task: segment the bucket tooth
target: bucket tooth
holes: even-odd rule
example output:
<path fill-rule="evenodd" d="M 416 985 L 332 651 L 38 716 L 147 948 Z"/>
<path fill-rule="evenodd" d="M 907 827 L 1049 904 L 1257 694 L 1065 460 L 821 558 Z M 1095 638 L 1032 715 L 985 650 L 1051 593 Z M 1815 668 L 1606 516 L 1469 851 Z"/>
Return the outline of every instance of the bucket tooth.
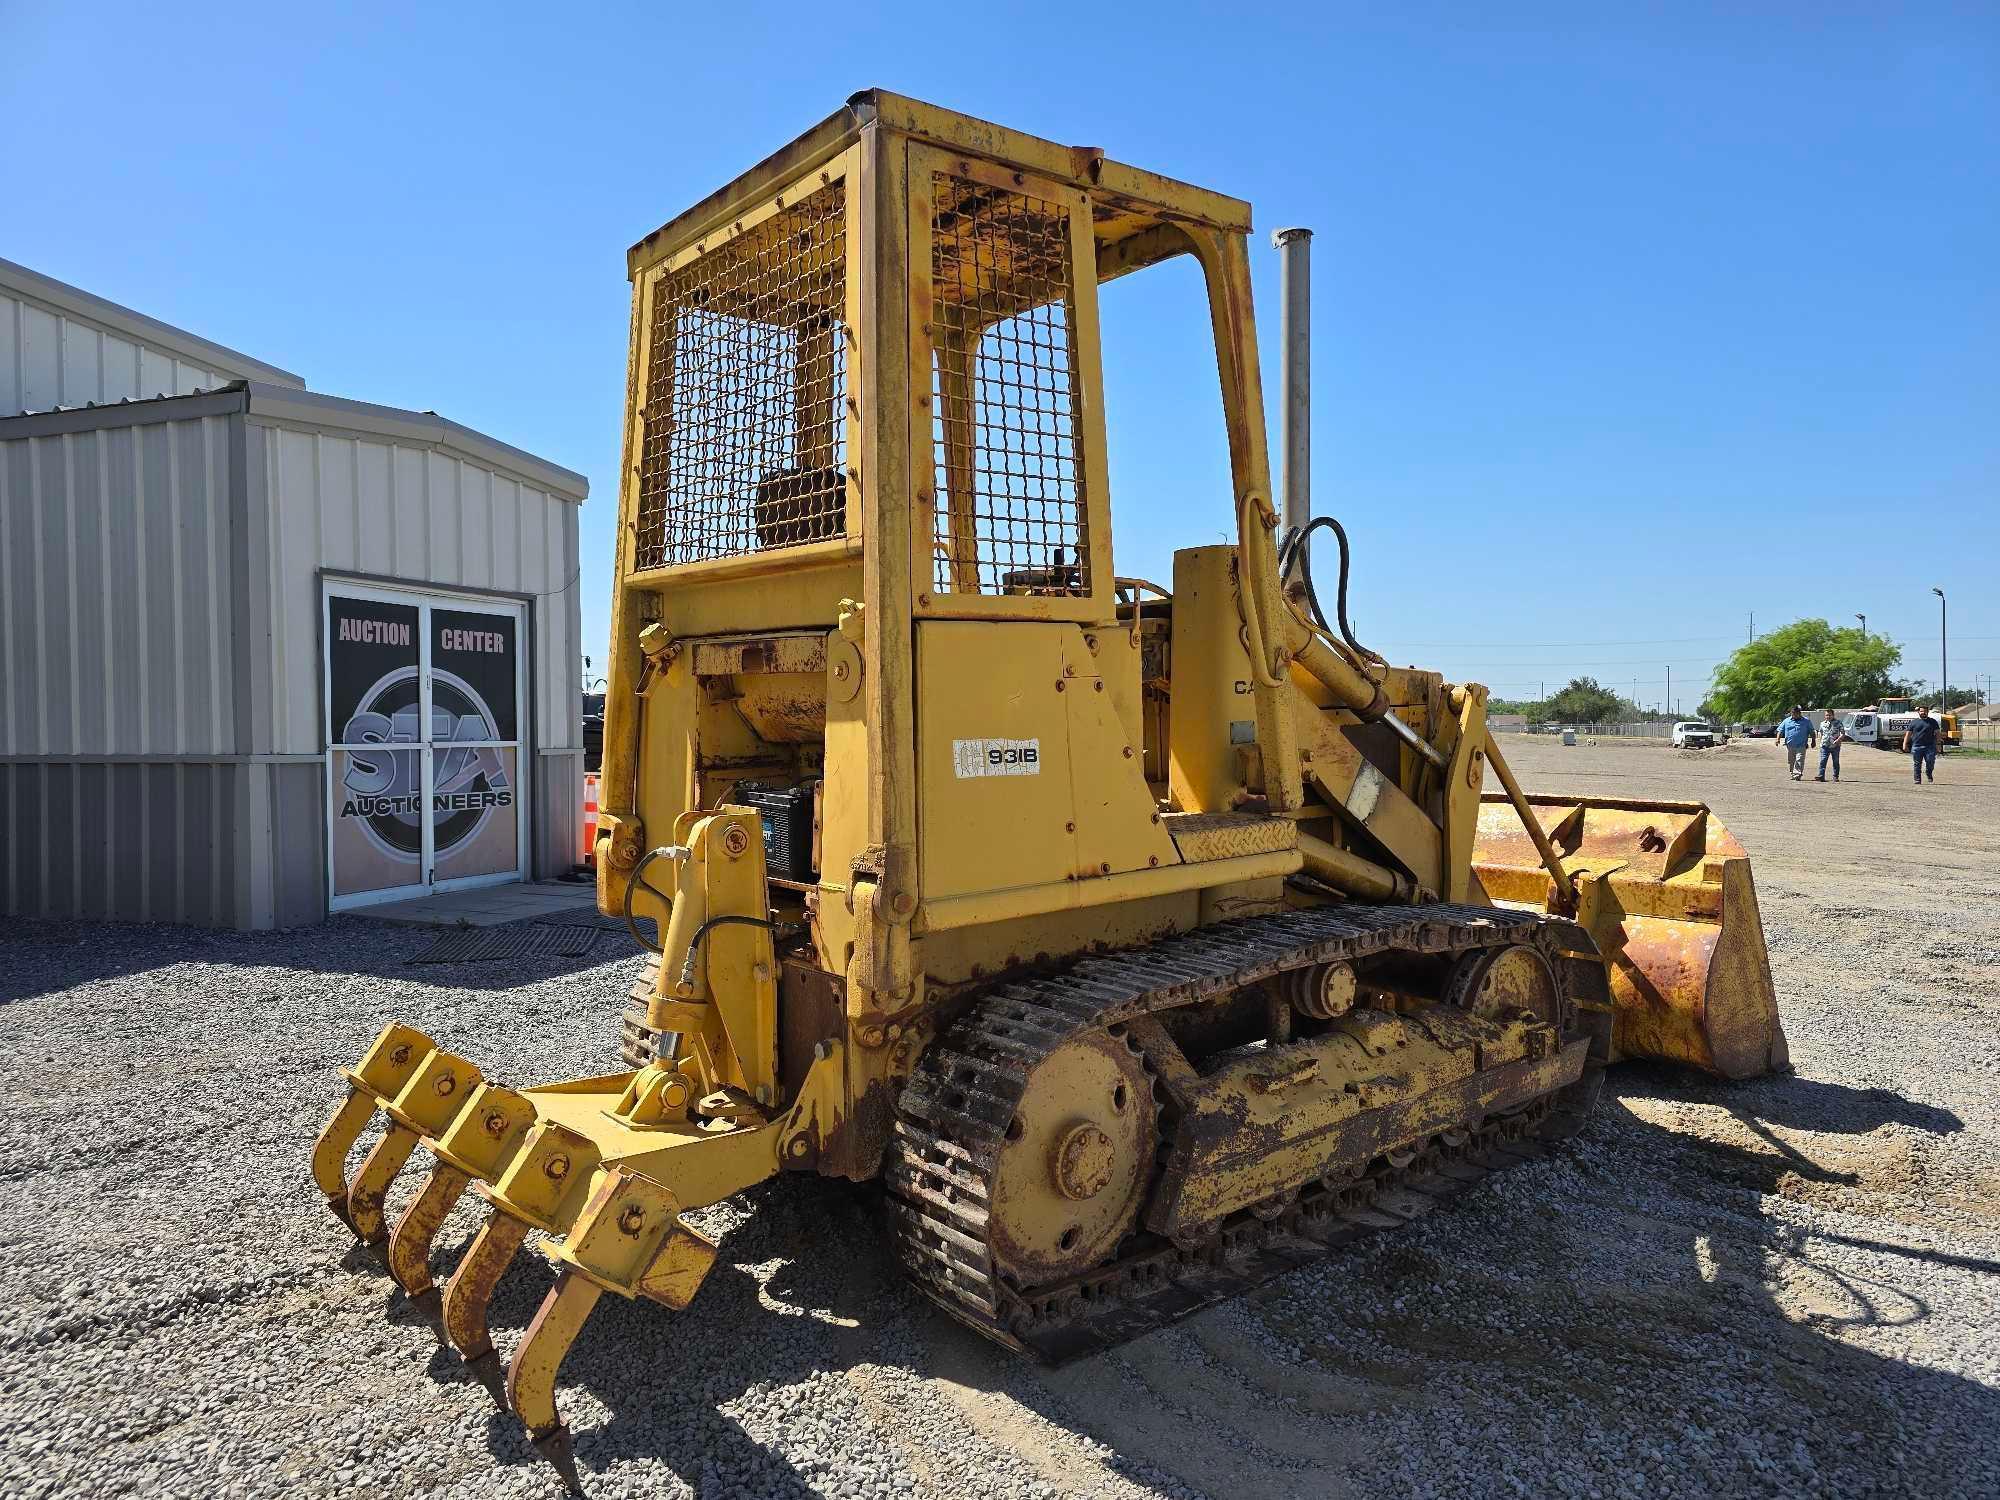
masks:
<path fill-rule="evenodd" d="M 420 1137 L 407 1126 L 392 1122 L 366 1158 L 348 1188 L 345 1217 L 363 1244 L 376 1245 L 384 1239 L 384 1201 L 388 1186 L 408 1160 Z"/>
<path fill-rule="evenodd" d="M 442 1314 L 447 1337 L 478 1375 L 492 1386 L 491 1376 L 497 1374 L 497 1363 L 487 1325 L 488 1308 L 495 1288 L 522 1245 L 530 1226 L 497 1209 L 482 1227 L 443 1289 Z"/>
<path fill-rule="evenodd" d="M 523 1422 L 536 1449 L 560 1469 L 573 1462 L 568 1430 L 560 1420 L 553 1395 L 559 1367 L 605 1289 L 572 1269 L 564 1269 L 543 1300 L 509 1366 L 507 1378 L 508 1401 Z"/>
<path fill-rule="evenodd" d="M 429 1268 L 429 1253 L 438 1230 L 471 1181 L 465 1172 L 441 1160 L 435 1164 L 424 1185 L 399 1218 L 390 1238 L 388 1261 L 392 1277 L 411 1300 L 435 1304 L 438 1299 Z"/>

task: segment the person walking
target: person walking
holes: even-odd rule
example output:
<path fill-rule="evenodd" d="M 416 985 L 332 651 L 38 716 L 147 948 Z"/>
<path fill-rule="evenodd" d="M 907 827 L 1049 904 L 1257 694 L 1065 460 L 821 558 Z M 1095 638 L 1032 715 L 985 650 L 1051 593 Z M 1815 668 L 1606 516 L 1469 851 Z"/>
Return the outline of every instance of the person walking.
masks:
<path fill-rule="evenodd" d="M 1838 783 L 1840 779 L 1840 747 L 1848 738 L 1842 721 L 1837 718 L 1832 707 L 1826 707 L 1818 728 L 1820 752 L 1816 780 L 1823 783 L 1828 779 L 1826 773 L 1830 759 L 1833 772 L 1833 782 Z"/>
<path fill-rule="evenodd" d="M 1906 730 L 1902 747 L 1912 755 L 1913 783 L 1922 784 L 1928 781 L 1934 784 L 1934 774 L 1938 745 L 1938 722 L 1931 717 L 1928 706 L 1919 706 L 1917 720 Z"/>
<path fill-rule="evenodd" d="M 1788 769 L 1792 780 L 1803 780 L 1807 749 L 1815 738 L 1812 723 L 1802 706 L 1795 706 L 1778 727 L 1777 734 L 1787 748 Z"/>

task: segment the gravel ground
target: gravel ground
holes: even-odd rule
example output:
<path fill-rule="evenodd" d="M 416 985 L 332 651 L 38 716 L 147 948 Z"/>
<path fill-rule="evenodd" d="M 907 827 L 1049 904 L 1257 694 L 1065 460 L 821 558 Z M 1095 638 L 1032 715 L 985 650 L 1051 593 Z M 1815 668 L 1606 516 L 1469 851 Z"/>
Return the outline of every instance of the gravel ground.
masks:
<path fill-rule="evenodd" d="M 944 1496 L 1653 1495 L 2000 1494 L 2000 1003 L 2000 761 L 1945 760 L 1935 788 L 1910 788 L 1903 757 L 1853 752 L 1844 786 L 1790 783 L 1768 742 L 1683 754 L 1652 746 L 1575 746 L 1514 737 L 1507 752 L 1530 789 L 1707 798 L 1752 852 L 1797 1075 L 1728 1087 L 1648 1069 L 1621 1069 L 1586 1134 L 1558 1157 L 1490 1181 L 1450 1209 L 1117 1352 L 1052 1373 L 1022 1363 L 959 1330 L 902 1287 L 878 1245 L 868 1192 L 807 1179 L 774 1183 L 704 1215 L 724 1253 L 695 1307 L 682 1315 L 606 1299 L 565 1366 L 562 1391 L 587 1494 Z M 638 966 L 610 936 L 590 961 L 404 967 L 424 934 L 345 919 L 299 935 L 237 935 L 130 926 L 12 923 L 0 937 L 0 991 L 9 1040 L 0 1075 L 0 1494 L 554 1495 L 552 1473 L 321 1206 L 305 1174 L 306 1147 L 338 1093 L 332 1067 L 356 1059 L 384 1019 L 401 1016 L 510 1079 L 577 1075 L 611 1066 L 620 998 Z M 546 1263 L 527 1254 L 504 1281 L 493 1314 L 504 1355 L 552 1279 Z M 439 1239 L 446 1260 L 475 1226 L 464 1206 Z"/>

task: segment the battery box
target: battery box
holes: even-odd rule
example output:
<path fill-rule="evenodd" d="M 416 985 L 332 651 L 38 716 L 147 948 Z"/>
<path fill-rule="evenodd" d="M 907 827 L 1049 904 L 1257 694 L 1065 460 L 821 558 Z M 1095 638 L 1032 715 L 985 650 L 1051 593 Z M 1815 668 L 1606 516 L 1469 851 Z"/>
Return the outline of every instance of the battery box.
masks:
<path fill-rule="evenodd" d="M 795 786 L 780 786 L 754 782 L 738 782 L 730 800 L 739 805 L 757 808 L 762 821 L 767 873 L 777 878 L 804 883 L 815 879 L 813 852 L 813 828 L 816 787 L 811 783 Z"/>

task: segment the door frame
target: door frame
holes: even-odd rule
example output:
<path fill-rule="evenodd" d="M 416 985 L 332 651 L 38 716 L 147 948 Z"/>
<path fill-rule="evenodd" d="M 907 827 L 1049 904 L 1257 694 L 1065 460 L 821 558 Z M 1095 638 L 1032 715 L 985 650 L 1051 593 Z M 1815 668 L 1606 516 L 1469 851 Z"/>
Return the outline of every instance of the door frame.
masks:
<path fill-rule="evenodd" d="M 327 904 L 333 913 L 419 896 L 527 881 L 532 866 L 529 757 L 530 705 L 530 616 L 526 604 L 518 599 L 452 589 L 366 582 L 322 572 L 318 613 L 321 682 L 320 707 L 324 761 Z M 422 816 L 419 879 L 412 884 L 337 895 L 334 861 L 335 754 L 344 747 L 335 739 L 332 704 L 330 605 L 335 596 L 414 607 L 418 610 L 419 740 L 408 748 L 417 753 Z M 432 614 L 436 607 L 508 617 L 514 620 L 515 738 L 510 741 L 480 741 L 463 747 L 512 749 L 517 860 L 514 869 L 437 881 L 433 797 L 437 746 L 432 737 Z"/>

